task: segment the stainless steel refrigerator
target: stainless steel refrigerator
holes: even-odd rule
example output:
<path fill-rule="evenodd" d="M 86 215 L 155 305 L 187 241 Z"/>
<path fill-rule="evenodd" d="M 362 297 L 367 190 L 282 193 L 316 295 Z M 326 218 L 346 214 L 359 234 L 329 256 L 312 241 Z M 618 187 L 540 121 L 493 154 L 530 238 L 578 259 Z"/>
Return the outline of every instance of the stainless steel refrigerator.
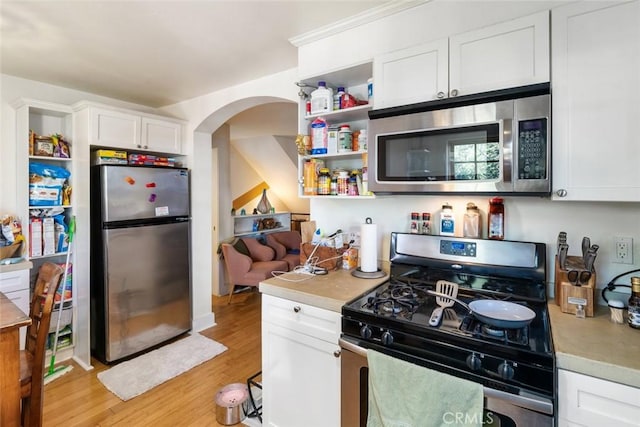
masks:
<path fill-rule="evenodd" d="M 92 166 L 91 183 L 91 343 L 93 355 L 105 363 L 111 363 L 144 351 L 187 332 L 191 327 L 190 241 L 190 216 L 189 171 L 181 168 L 109 165 Z"/>

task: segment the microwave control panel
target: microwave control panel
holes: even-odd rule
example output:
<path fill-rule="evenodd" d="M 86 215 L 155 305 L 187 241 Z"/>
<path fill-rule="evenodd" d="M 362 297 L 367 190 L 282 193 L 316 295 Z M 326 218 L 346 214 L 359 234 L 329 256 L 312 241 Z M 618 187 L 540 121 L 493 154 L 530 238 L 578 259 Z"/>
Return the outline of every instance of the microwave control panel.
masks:
<path fill-rule="evenodd" d="M 548 150 L 547 129 L 547 118 L 538 119 L 522 120 L 518 122 L 518 166 L 517 175 L 519 179 L 547 179 L 547 154 Z"/>

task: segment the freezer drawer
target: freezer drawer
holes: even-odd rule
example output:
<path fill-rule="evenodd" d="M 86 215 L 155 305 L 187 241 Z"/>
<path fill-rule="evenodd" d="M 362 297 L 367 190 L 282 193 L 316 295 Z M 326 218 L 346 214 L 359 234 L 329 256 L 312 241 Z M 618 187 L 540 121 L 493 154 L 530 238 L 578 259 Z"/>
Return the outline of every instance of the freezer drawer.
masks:
<path fill-rule="evenodd" d="M 188 331 L 191 326 L 190 273 L 189 262 L 189 222 L 177 222 L 165 224 L 103 230 L 103 246 L 105 260 L 103 297 L 104 301 L 104 358 L 110 362 L 144 350 Z"/>
<path fill-rule="evenodd" d="M 100 180 L 102 199 L 102 222 L 108 222 L 134 220 L 155 219 L 163 217 L 189 216 L 189 175 L 187 169 L 140 167 L 136 167 L 109 165 L 96 166 L 100 169 Z"/>

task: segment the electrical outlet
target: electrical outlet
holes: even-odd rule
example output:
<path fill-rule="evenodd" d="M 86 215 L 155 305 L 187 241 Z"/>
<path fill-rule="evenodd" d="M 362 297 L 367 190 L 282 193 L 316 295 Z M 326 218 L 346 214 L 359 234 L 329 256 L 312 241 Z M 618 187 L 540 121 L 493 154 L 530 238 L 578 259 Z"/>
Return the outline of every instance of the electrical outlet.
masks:
<path fill-rule="evenodd" d="M 615 237 L 614 240 L 615 247 L 614 258 L 614 263 L 627 264 L 633 264 L 633 238 L 629 237 Z"/>

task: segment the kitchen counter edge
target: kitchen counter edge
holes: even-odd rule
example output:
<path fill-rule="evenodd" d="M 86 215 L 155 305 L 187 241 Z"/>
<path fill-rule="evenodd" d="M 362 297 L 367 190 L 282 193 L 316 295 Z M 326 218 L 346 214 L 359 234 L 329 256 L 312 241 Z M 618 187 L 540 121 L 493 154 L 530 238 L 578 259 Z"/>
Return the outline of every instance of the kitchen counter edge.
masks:
<path fill-rule="evenodd" d="M 309 275 L 290 272 L 260 282 L 259 289 L 261 293 L 294 301 L 324 309 L 340 313 L 343 305 L 368 292 L 388 279 L 388 274 L 381 278 L 369 279 L 363 279 L 355 277 L 347 270 L 332 271 L 325 275 Z"/>
<path fill-rule="evenodd" d="M 640 388 L 640 334 L 640 330 L 631 329 L 627 324 L 615 324 L 610 321 L 610 315 L 608 307 L 600 306 L 596 308 L 594 316 L 581 319 L 572 314 L 563 313 L 555 303 L 549 302 L 548 306 L 554 347 L 556 358 L 556 367 L 606 380 Z"/>

